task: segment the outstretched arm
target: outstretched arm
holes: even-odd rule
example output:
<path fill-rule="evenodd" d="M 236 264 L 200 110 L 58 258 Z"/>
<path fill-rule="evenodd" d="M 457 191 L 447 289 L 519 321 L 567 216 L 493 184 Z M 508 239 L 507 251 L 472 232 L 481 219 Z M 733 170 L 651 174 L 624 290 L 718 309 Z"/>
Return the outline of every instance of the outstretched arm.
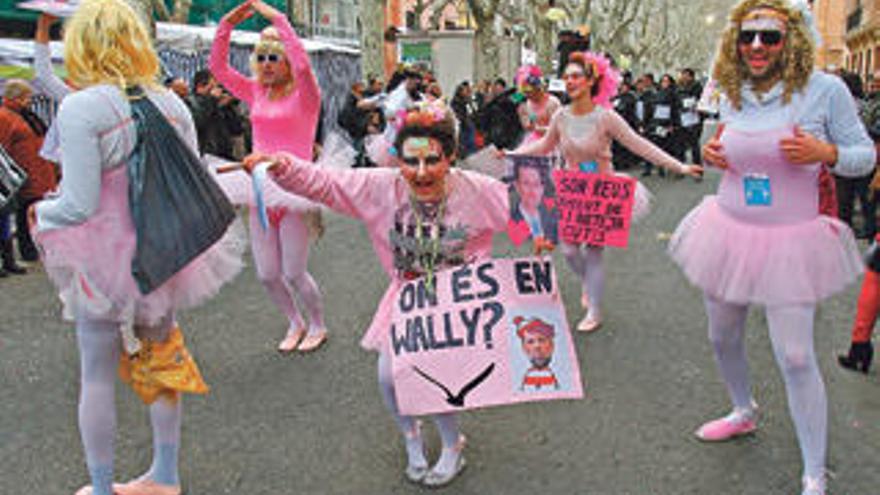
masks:
<path fill-rule="evenodd" d="M 530 155 L 546 155 L 555 149 L 559 143 L 561 119 L 563 110 L 559 109 L 552 117 L 547 132 L 539 139 L 535 141 L 521 145 L 512 152 L 513 154 Z"/>
<path fill-rule="evenodd" d="M 633 131 L 622 117 L 612 110 L 605 115 L 608 130 L 612 137 L 632 152 L 657 166 L 661 166 L 673 172 L 697 176 L 702 175 L 702 168 L 694 165 L 685 165 L 680 162 L 649 141 L 643 138 Z"/>

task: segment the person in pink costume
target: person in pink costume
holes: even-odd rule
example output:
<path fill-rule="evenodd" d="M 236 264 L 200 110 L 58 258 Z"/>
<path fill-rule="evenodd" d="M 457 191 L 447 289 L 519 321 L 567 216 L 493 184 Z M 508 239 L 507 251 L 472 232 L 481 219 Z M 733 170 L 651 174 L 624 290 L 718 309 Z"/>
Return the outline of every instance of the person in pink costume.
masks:
<path fill-rule="evenodd" d="M 702 167 L 683 164 L 632 131 L 624 119 L 613 110 L 610 102 L 617 90 L 619 75 L 604 56 L 588 52 L 576 52 L 571 55 L 563 75 L 568 93 L 572 101 L 553 115 L 546 133 L 541 139 L 522 145 L 511 153 L 526 155 L 543 155 L 558 149 L 569 169 L 614 174 L 611 152 L 612 138 L 647 160 L 675 172 L 700 177 Z M 571 268 L 581 278 L 583 291 L 582 304 L 589 308 L 577 327 L 579 331 L 592 332 L 599 328 L 602 322 L 601 305 L 604 292 L 605 278 L 602 246 L 572 245 L 561 242 L 561 249 Z M 633 211 L 634 219 L 642 218 L 649 210 L 650 195 L 642 185 L 638 183 Z"/>
<path fill-rule="evenodd" d="M 231 93 L 249 105 L 255 151 L 263 153 L 288 152 L 301 159 L 311 160 L 321 101 L 321 93 L 304 47 L 284 14 L 259 0 L 247 0 L 223 17 L 217 30 L 209 61 L 210 69 L 218 81 Z M 258 218 L 250 181 L 239 174 L 222 174 L 218 180 L 234 202 L 250 205 L 250 233 L 257 274 L 273 302 L 289 320 L 288 332 L 277 348 L 282 352 L 316 350 L 326 339 L 322 296 L 318 286 L 307 270 L 309 231 L 305 214 L 316 209 L 315 204 L 281 190 L 269 180 L 263 190 L 268 214 L 268 227 L 264 229 Z M 252 56 L 256 78 L 247 78 L 229 66 L 230 37 L 234 27 L 257 11 L 273 24 L 264 30 Z M 297 295 L 308 317 L 308 329 L 294 299 L 293 292 Z"/>
<path fill-rule="evenodd" d="M 724 170 L 717 195 L 708 196 L 682 220 L 671 240 L 668 251 L 690 281 L 703 291 L 711 341 L 718 366 L 734 408 L 729 415 L 703 424 L 695 434 L 703 441 L 723 441 L 756 430 L 757 406 L 752 398 L 744 336 L 749 305 L 764 305 L 774 354 L 782 374 L 803 462 L 802 495 L 822 495 L 826 488 L 827 400 L 813 345 L 814 312 L 817 302 L 839 291 L 858 277 L 863 267 L 851 229 L 837 219 L 819 214 L 818 176 L 823 163 L 829 164 L 839 176 L 864 176 L 874 165 L 874 148 L 859 119 L 853 99 L 840 78 L 813 70 L 814 48 L 805 10 L 793 8 L 787 0 L 743 0 L 734 8 L 715 59 L 714 78 L 725 97 L 721 105 L 722 133 L 703 146 L 704 161 Z"/>
<path fill-rule="evenodd" d="M 382 395 L 404 438 L 408 460 L 405 475 L 411 481 L 436 486 L 448 484 L 464 466 L 464 437 L 460 435 L 456 414 L 434 415 L 443 446 L 439 461 L 432 467 L 428 467 L 419 425 L 415 418 L 399 414 L 391 373 L 390 344 L 387 333 L 396 291 L 402 282 L 423 276 L 430 286 L 434 270 L 464 264 L 491 255 L 493 234 L 506 230 L 508 215 L 508 194 L 506 185 L 495 179 L 475 172 L 450 168 L 455 158 L 457 142 L 454 115 L 440 102 L 410 108 L 399 120 L 401 125 L 395 139 L 397 167 L 349 170 L 314 167 L 290 154 L 253 155 L 245 160 L 245 166 L 252 169 L 256 163 L 271 163 L 270 174 L 281 187 L 363 222 L 381 264 L 391 282 L 361 343 L 364 348 L 379 352 L 378 371 Z"/>
<path fill-rule="evenodd" d="M 77 495 L 177 495 L 182 492 L 177 469 L 182 417 L 182 390 L 205 392 L 204 384 L 183 344 L 174 313 L 209 299 L 241 270 L 242 245 L 229 233 L 160 286 L 144 296 L 131 273 L 137 238 L 129 205 L 127 161 L 136 146 L 137 134 L 125 89 L 140 86 L 193 152 L 197 153 L 196 134 L 188 109 L 176 96 L 155 83 L 161 68 L 147 29 L 129 5 L 121 0 L 85 0 L 65 26 L 65 64 L 72 84 L 80 90 L 65 97 L 56 118 L 63 174 L 59 194 L 36 203 L 29 212 L 30 227 L 40 247 L 45 270 L 58 290 L 66 319 L 75 321 L 80 361 L 80 387 L 78 422 L 91 484 L 78 490 Z M 125 484 L 113 486 L 114 440 L 116 426 L 115 387 L 117 372 L 135 359 L 123 350 L 123 333 L 131 337 L 130 328 L 143 348 L 171 351 L 177 358 L 164 364 L 163 373 L 157 373 L 146 351 L 131 384 L 148 382 L 155 394 L 143 399 L 149 406 L 153 437 L 153 463 L 144 476 Z M 163 378 L 171 373 L 182 380 L 175 386 Z M 187 380 L 200 384 L 198 389 L 178 386 Z"/>
<path fill-rule="evenodd" d="M 556 97 L 546 92 L 541 69 L 535 65 L 525 65 L 518 69 L 515 80 L 518 90 L 527 98 L 517 108 L 521 124 L 526 133 L 523 143 L 528 143 L 540 139 L 547 131 L 551 118 L 562 105 Z"/>

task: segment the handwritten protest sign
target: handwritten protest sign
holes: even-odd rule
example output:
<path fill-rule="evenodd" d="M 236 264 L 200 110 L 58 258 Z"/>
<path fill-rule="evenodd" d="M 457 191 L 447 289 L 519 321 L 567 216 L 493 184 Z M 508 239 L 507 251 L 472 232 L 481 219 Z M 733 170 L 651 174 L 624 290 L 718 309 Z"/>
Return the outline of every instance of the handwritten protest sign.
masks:
<path fill-rule="evenodd" d="M 557 205 L 560 213 L 559 226 L 561 239 L 565 242 L 573 244 L 583 243 L 600 246 L 626 247 L 628 243 L 632 212 L 636 188 L 636 180 L 630 177 L 565 170 L 558 170 L 553 173 L 556 185 Z"/>
<path fill-rule="evenodd" d="M 428 290 L 423 278 L 402 284 L 396 295 L 391 323 L 388 327 L 393 379 L 401 414 L 422 415 L 530 401 L 582 398 L 583 392 L 578 363 L 559 294 L 557 279 L 550 259 L 524 258 L 520 259 L 490 259 L 436 273 L 434 290 Z"/>

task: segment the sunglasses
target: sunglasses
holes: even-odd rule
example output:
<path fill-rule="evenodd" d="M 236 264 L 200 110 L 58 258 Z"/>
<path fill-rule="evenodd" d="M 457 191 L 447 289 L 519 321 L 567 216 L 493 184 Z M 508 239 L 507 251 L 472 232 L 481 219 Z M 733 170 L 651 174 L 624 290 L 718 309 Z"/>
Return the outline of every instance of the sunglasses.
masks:
<path fill-rule="evenodd" d="M 760 41 L 760 43 L 765 46 L 775 46 L 782 42 L 783 36 L 783 32 L 776 30 L 763 30 L 759 31 L 755 30 L 743 30 L 739 32 L 738 43 L 752 45 L 757 37 Z"/>
<path fill-rule="evenodd" d="M 272 53 L 268 54 L 256 54 L 256 63 L 263 63 L 267 62 L 272 63 L 276 63 L 281 60 L 281 56 L 278 54 Z"/>
<path fill-rule="evenodd" d="M 570 73 L 566 73 L 562 75 L 562 80 L 567 80 L 571 79 L 576 80 L 588 77 L 585 73 L 581 72 L 572 72 Z"/>

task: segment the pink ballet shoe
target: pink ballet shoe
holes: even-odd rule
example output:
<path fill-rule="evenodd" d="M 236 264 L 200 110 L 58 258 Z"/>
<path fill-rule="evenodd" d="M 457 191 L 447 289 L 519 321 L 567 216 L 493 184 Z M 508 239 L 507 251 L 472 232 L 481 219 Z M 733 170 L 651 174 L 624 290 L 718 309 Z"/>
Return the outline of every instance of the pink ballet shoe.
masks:
<path fill-rule="evenodd" d="M 76 494 L 74 495 L 92 495 L 93 491 L 93 489 L 91 485 L 87 485 L 82 487 L 74 493 Z M 117 493 L 116 488 L 114 484 L 114 495 L 123 495 L 118 492 Z"/>
<path fill-rule="evenodd" d="M 123 484 L 118 484 L 113 487 L 115 494 L 120 495 L 181 495 L 181 486 L 167 485 L 160 484 L 148 479 L 136 479 Z"/>
<path fill-rule="evenodd" d="M 282 341 L 278 344 L 278 351 L 282 353 L 289 353 L 295 350 L 302 340 L 306 333 L 304 327 L 296 330 L 288 332 Z"/>
<path fill-rule="evenodd" d="M 425 486 L 436 488 L 444 486 L 449 484 L 459 475 L 466 465 L 465 459 L 462 452 L 466 444 L 466 436 L 460 435 L 458 441 L 451 449 L 458 454 L 454 467 L 451 472 L 444 472 L 438 471 L 436 465 L 428 471 L 422 482 Z"/>
<path fill-rule="evenodd" d="M 700 440 L 707 442 L 722 442 L 740 436 L 752 433 L 757 429 L 754 413 L 749 418 L 737 413 L 733 413 L 729 415 L 703 424 L 695 433 Z"/>
<path fill-rule="evenodd" d="M 602 324 L 601 319 L 594 318 L 588 315 L 583 318 L 577 325 L 577 330 L 582 332 L 589 333 L 594 332 L 600 328 Z"/>
<path fill-rule="evenodd" d="M 802 495 L 825 495 L 826 491 L 826 486 L 825 475 L 818 478 L 814 478 L 805 476 L 803 479 L 803 488 Z"/>
<path fill-rule="evenodd" d="M 327 339 L 327 333 L 325 329 L 322 329 L 317 332 L 305 334 L 306 335 L 299 344 L 298 351 L 303 353 L 315 351 L 324 344 Z"/>

